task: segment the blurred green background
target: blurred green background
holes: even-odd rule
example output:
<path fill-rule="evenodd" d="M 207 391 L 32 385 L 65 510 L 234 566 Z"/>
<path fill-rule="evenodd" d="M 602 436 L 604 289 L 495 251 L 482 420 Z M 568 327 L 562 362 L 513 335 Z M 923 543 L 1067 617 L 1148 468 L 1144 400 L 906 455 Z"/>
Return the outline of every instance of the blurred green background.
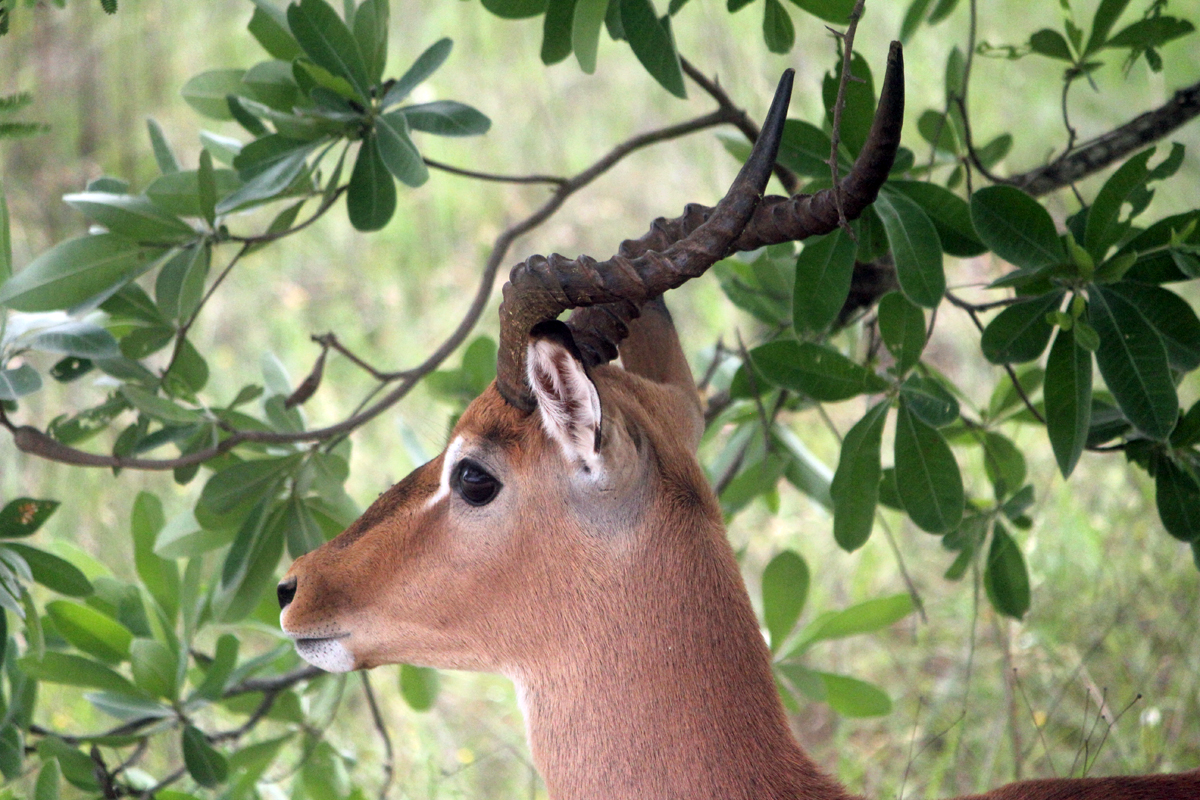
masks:
<path fill-rule="evenodd" d="M 951 584 L 940 577 L 950 560 L 938 540 L 892 518 L 894 533 L 929 614 L 927 623 L 913 616 L 884 635 L 823 644 L 811 656 L 822 666 L 886 686 L 896 705 L 890 717 L 847 721 L 812 703 L 794 721 L 801 742 L 855 791 L 878 797 L 938 796 L 983 789 L 1017 777 L 1066 775 L 1086 741 L 1090 758 L 1107 726 L 1096 707 L 1114 716 L 1141 695 L 1108 735 L 1092 774 L 1188 769 L 1200 764 L 1200 587 L 1189 549 L 1159 531 L 1148 479 L 1117 456 L 1086 455 L 1069 486 L 1060 480 L 1041 432 L 1012 428 L 1038 490 L 1034 530 L 1018 534 L 1034 581 L 1034 607 L 1022 624 L 998 618 L 967 581 Z M 414 366 L 453 329 L 465 308 L 495 235 L 546 199 L 546 187 L 487 184 L 436 172 L 421 190 L 401 190 L 397 215 L 373 236 L 353 232 L 339 208 L 311 228 L 245 260 L 210 305 L 192 338 L 211 359 L 210 395 L 225 397 L 258 380 L 261 354 L 273 351 L 299 380 L 318 352 L 309 335 L 329 331 L 382 370 Z M 236 137 L 240 129 L 200 119 L 178 96 L 186 78 L 206 69 L 250 66 L 262 53 L 244 29 L 253 6 L 240 0 L 124 0 L 111 18 L 93 1 L 19 9 L 0 45 L 0 94 L 32 90 L 36 102 L 21 117 L 50 124 L 49 134 L 0 145 L 0 165 L 12 216 L 15 267 L 85 225 L 58 197 L 105 173 L 130 179 L 136 191 L 156 174 L 143 120 L 157 118 L 187 169 L 197 161 L 201 128 Z M 542 23 L 501 21 L 472 1 L 392 1 L 391 64 L 399 70 L 443 34 L 456 40 L 452 57 L 414 99 L 457 98 L 491 116 L 493 129 L 482 139 L 425 138 L 420 144 L 428 157 L 490 172 L 572 174 L 635 133 L 705 113 L 712 105 L 693 85 L 687 102 L 672 98 L 650 79 L 624 44 L 602 39 L 596 76 L 584 76 L 572 59 L 548 69 L 538 59 Z M 395 798 L 542 797 L 510 685 L 498 677 L 447 672 L 434 711 L 408 710 L 395 693 L 395 667 L 375 671 L 397 756 Z M 717 198 L 738 167 L 711 131 L 640 151 L 574 198 L 552 220 L 516 242 L 509 264 L 536 252 L 608 256 L 622 238 L 641 235 L 652 218 Z M 798 69 L 792 115 L 819 122 L 820 79 L 834 62 L 834 42 L 820 21 L 796 10 L 797 44 L 788 56 L 771 55 L 761 44 L 759 4 L 732 16 L 716 0 L 692 0 L 675 20 L 679 50 L 758 119 L 784 66 Z M 75 542 L 121 573 L 132 572 L 127 516 L 136 491 L 149 487 L 167 501 L 167 516 L 191 504 L 201 482 L 177 488 L 168 476 L 75 469 L 18 456 L 7 437 L 0 442 L 0 499 L 48 496 L 65 502 L 41 536 Z M 785 486 L 778 516 L 757 502 L 733 520 L 729 536 L 754 577 L 775 551 L 794 547 L 814 566 L 814 587 L 806 615 L 904 589 L 893 554 L 879 535 L 852 556 L 836 549 L 824 509 Z M 1060 65 L 1037 56 L 1014 62 L 976 56 L 970 96 L 972 124 L 979 142 L 1010 129 L 1016 140 L 1001 172 L 1020 172 L 1041 163 L 1066 142 L 1059 111 Z M 421 390 L 355 435 L 349 491 L 362 506 L 443 445 L 450 410 Z M 1165 101 L 1173 90 L 1200 79 L 1200 52 L 1193 35 L 1165 48 L 1163 73 L 1112 63 L 1072 90 L 1071 117 L 1085 140 Z M 718 337 L 753 341 L 757 323 L 733 309 L 710 278 L 690 284 L 668 298 L 696 370 Z M 966 45 L 965 3 L 947 22 L 919 31 L 907 47 L 908 120 L 943 104 L 942 73 L 950 47 Z M 980 359 L 965 317 L 944 306 L 930 347 L 931 360 L 984 403 L 1004 374 Z M 979 40 L 1015 45 L 1060 18 L 1054 1 L 992 0 L 980 4 Z M 313 425 L 340 420 L 370 386 L 352 366 L 334 357 L 306 414 Z M 374 787 L 382 751 L 353 692 L 334 727 L 336 744 L 359 759 L 355 779 Z M 1200 181 L 1200 123 L 1168 137 L 1189 146 L 1185 165 L 1157 194 L 1149 219 L 1194 206 Z M 878 75 L 907 3 L 869 2 L 856 44 Z M 43 391 L 21 420 L 44 426 L 57 411 L 81 407 L 101 392 L 84 381 Z M 794 419 L 795 432 L 832 468 L 838 444 L 812 412 Z M 965 292 L 999 273 L 999 264 L 976 260 L 947 264 L 949 285 Z M 42 705 L 46 724 L 68 730 L 91 714 L 74 695 Z M 864 410 L 855 402 L 833 409 L 842 432 Z M 1046 201 L 1059 220 L 1076 205 L 1068 191 Z M 498 287 L 477 331 L 495 336 Z M 910 123 L 905 143 L 928 158 Z M 1089 18 L 1095 2 L 1075 3 L 1079 18 Z M 1185 384 L 1180 400 L 1194 402 L 1199 387 Z M 983 487 L 981 463 L 966 481 Z M 1095 178 L 1080 185 L 1086 197 L 1099 185 Z"/>

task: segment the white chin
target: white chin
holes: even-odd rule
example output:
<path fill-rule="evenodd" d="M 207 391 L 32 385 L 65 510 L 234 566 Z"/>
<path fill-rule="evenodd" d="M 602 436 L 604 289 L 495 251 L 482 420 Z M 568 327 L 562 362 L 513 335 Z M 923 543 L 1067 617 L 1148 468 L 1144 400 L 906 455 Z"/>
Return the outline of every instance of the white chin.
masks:
<path fill-rule="evenodd" d="M 295 644 L 296 651 L 305 661 L 327 672 L 336 673 L 349 672 L 355 668 L 355 659 L 347 647 L 337 638 L 326 638 L 324 639 L 296 639 Z"/>

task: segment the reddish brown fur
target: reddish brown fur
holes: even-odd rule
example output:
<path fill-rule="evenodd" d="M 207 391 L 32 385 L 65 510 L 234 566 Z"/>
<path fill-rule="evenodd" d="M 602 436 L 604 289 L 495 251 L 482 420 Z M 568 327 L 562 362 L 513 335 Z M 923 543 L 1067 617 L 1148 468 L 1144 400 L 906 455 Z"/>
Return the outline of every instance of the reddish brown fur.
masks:
<path fill-rule="evenodd" d="M 535 760 L 553 798 L 766 800 L 788 798 L 848 800 L 845 790 L 816 767 L 792 737 L 771 676 L 770 659 L 724 530 L 720 510 L 693 453 L 703 425 L 691 375 L 666 312 L 650 306 L 621 350 L 627 371 L 607 365 L 593 371 L 603 410 L 603 455 L 612 484 L 592 497 L 573 485 L 571 466 L 542 430 L 537 416 L 512 409 L 491 387 L 467 409 L 453 435 L 505 484 L 500 495 L 481 511 L 443 501 L 425 508 L 439 486 L 443 457 L 428 463 L 382 496 L 353 527 L 325 546 L 296 561 L 288 575 L 299 581 L 284 620 L 292 635 L 325 636 L 344 631 L 358 668 L 396 662 L 503 672 L 517 682 Z M 1015 783 L 984 796 L 988 800 L 1140 800 L 1200 797 L 1200 776 L 1189 775 Z"/>

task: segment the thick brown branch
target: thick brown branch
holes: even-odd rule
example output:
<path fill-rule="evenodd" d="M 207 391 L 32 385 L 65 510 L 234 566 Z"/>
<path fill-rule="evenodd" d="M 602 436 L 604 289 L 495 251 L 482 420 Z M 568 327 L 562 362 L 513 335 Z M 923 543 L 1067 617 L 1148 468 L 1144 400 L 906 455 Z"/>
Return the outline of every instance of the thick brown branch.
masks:
<path fill-rule="evenodd" d="M 1176 92 L 1170 101 L 1158 108 L 1142 114 L 1117 128 L 1082 145 L 1045 166 L 1011 177 L 1007 181 L 1036 196 L 1043 195 L 1070 184 L 1120 161 L 1129 155 L 1160 139 L 1200 115 L 1200 81 Z"/>

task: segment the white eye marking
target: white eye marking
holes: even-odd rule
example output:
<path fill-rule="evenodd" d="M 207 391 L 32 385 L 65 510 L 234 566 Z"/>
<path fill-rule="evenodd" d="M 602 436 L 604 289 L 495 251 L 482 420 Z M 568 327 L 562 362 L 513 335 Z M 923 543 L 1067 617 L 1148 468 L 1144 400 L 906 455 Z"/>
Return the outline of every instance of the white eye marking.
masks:
<path fill-rule="evenodd" d="M 436 493 L 429 498 L 425 505 L 425 509 L 430 509 L 449 495 L 451 473 L 453 466 L 458 462 L 458 456 L 461 451 L 464 438 L 460 435 L 448 446 L 444 453 L 439 487 Z"/>

